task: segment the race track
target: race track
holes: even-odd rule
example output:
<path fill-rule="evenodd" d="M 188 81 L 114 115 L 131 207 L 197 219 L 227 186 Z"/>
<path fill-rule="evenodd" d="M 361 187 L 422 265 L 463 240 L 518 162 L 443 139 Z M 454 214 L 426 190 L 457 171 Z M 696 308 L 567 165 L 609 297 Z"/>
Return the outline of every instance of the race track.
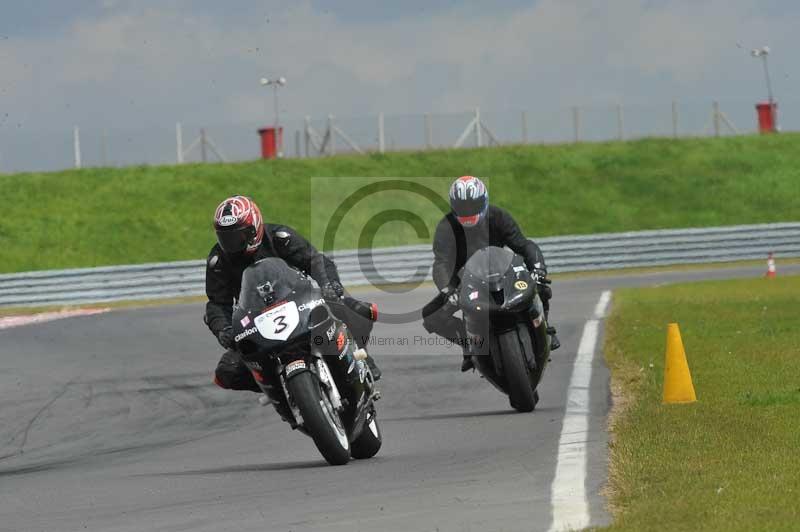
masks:
<path fill-rule="evenodd" d="M 606 417 L 610 404 L 607 373 L 601 354 L 595 355 L 587 410 L 588 430 L 565 442 L 561 434 L 571 374 L 583 330 L 603 290 L 629 285 L 645 285 L 691 279 L 761 276 L 762 267 L 583 279 L 557 282 L 553 316 L 564 347 L 555 353 L 540 389 L 541 400 L 534 414 L 513 414 L 505 397 L 476 375 L 459 373 L 460 355 L 455 349 L 426 343 L 433 340 L 418 323 L 376 326 L 376 338 L 407 338 L 410 346 L 374 346 L 372 351 L 384 370 L 379 415 L 385 443 L 377 458 L 340 467 L 327 467 L 310 439 L 290 430 L 270 408 L 260 408 L 253 393 L 224 391 L 211 384 L 211 373 L 221 352 L 201 321 L 202 305 L 197 304 L 119 311 L 0 330 L 0 531 L 136 531 L 149 530 L 236 531 L 372 530 L 389 531 L 443 530 L 548 530 L 553 523 L 552 489 L 560 450 L 562 458 L 577 444 L 588 458 L 584 483 L 591 525 L 609 522 L 600 491 L 606 476 Z M 389 313 L 417 308 L 433 294 L 429 286 L 402 296 L 360 291 L 357 296 L 376 301 Z"/>

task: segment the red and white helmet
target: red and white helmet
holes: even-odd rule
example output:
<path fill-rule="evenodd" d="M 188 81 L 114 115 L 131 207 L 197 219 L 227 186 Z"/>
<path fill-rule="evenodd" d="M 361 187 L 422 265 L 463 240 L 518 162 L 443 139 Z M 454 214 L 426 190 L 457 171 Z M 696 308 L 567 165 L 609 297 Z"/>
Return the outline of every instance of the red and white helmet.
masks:
<path fill-rule="evenodd" d="M 255 252 L 261 244 L 264 236 L 264 227 L 261 213 L 257 205 L 251 198 L 244 196 L 234 196 L 226 199 L 217 207 L 214 218 L 214 225 L 219 245 L 225 253 L 243 253 L 251 254 Z"/>
<path fill-rule="evenodd" d="M 455 180 L 451 186 L 449 194 L 451 208 L 461 225 L 468 227 L 472 227 L 478 224 L 486 214 L 489 205 L 488 198 L 488 191 L 485 185 L 479 178 L 472 176 L 462 176 Z"/>

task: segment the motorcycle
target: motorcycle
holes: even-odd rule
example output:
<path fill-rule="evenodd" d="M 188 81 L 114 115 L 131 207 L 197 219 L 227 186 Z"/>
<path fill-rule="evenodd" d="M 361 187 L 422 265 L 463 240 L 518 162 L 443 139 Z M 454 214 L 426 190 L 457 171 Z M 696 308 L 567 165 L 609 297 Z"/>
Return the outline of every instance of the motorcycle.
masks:
<path fill-rule="evenodd" d="M 249 266 L 243 273 L 240 296 L 234 308 L 233 322 L 236 346 L 259 386 L 278 412 L 293 428 L 311 437 L 326 461 L 332 465 L 344 465 L 352 458 L 361 459 L 373 457 L 381 447 L 382 438 L 374 403 L 381 397 L 366 361 L 366 351 L 359 349 L 352 332 L 337 316 L 345 316 L 343 306 L 364 305 L 348 297 L 338 301 L 326 301 L 308 277 L 278 258 L 265 258 Z"/>
<path fill-rule="evenodd" d="M 509 397 L 511 406 L 519 412 L 533 412 L 539 398 L 537 388 L 550 355 L 550 342 L 543 305 L 538 290 L 551 282 L 540 271 L 529 272 L 522 257 L 505 248 L 490 246 L 475 252 L 463 267 L 458 301 L 464 316 L 469 350 L 474 365 L 484 378 Z"/>

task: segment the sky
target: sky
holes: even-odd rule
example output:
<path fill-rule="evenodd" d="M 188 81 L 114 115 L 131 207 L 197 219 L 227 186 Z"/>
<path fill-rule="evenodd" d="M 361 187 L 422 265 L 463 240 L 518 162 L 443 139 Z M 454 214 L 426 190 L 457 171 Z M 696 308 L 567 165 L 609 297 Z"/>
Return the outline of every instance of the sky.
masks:
<path fill-rule="evenodd" d="M 272 121 L 272 97 L 257 81 L 262 77 L 286 76 L 288 83 L 280 92 L 280 113 L 289 120 L 308 116 L 367 117 L 382 112 L 390 114 L 454 113 L 479 107 L 498 112 L 513 109 L 545 109 L 617 104 L 644 106 L 680 101 L 754 102 L 766 95 L 763 71 L 748 50 L 765 44 L 771 46 L 770 66 L 776 97 L 790 103 L 800 88 L 800 62 L 794 57 L 799 43 L 800 3 L 795 0 L 518 0 L 483 2 L 443 0 L 413 0 L 381 2 L 367 0 L 221 1 L 211 0 L 0 0 L 0 157 L 26 152 L 13 166 L 33 166 L 31 143 L 47 131 L 70 131 L 75 124 L 88 131 L 142 131 L 162 127 L 174 129 L 175 121 L 198 124 L 234 124 Z"/>

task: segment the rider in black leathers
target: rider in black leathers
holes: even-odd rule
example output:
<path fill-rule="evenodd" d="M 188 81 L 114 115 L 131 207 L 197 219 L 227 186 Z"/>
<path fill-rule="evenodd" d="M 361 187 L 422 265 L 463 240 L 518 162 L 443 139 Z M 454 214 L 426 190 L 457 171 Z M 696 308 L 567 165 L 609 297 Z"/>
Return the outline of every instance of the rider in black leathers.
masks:
<path fill-rule="evenodd" d="M 215 214 L 214 224 L 218 241 L 212 248 L 208 256 L 206 274 L 206 293 L 208 297 L 204 321 L 225 351 L 216 368 L 214 382 L 222 388 L 260 392 L 260 388 L 236 351 L 231 324 L 234 300 L 239 296 L 242 275 L 246 267 L 263 258 L 277 257 L 310 275 L 322 289 L 323 297 L 330 300 L 342 298 L 344 292 L 335 265 L 330 259 L 318 251 L 304 238 L 288 226 L 264 223 L 257 205 L 249 197 L 235 196 L 222 201 Z M 348 315 L 342 317 L 354 331 L 357 344 L 365 343 L 367 339 L 357 332 L 362 324 L 356 323 L 364 319 L 343 307 Z M 367 359 L 376 381 L 380 376 L 380 371 L 374 364 L 372 358 Z M 370 306 L 360 305 L 369 312 Z"/>
<path fill-rule="evenodd" d="M 526 265 L 530 271 L 546 277 L 546 264 L 539 246 L 524 236 L 514 218 L 504 209 L 488 203 L 488 191 L 480 179 L 470 176 L 463 176 L 455 181 L 451 187 L 450 194 L 451 211 L 439 223 L 436 229 L 433 242 L 434 260 L 432 274 L 440 295 L 423 309 L 423 325 L 428 332 L 437 334 L 464 348 L 464 355 L 461 370 L 466 371 L 474 367 L 467 350 L 466 333 L 463 321 L 455 317 L 446 308 L 457 309 L 457 305 L 444 305 L 449 300 L 453 301 L 457 297 L 460 280 L 458 273 L 472 254 L 487 246 L 507 247 L 524 258 Z M 542 284 L 539 288 L 546 316 L 549 315 L 549 303 L 552 293 L 549 286 Z M 547 330 L 551 337 L 551 350 L 557 349 L 560 345 L 554 326 Z"/>

